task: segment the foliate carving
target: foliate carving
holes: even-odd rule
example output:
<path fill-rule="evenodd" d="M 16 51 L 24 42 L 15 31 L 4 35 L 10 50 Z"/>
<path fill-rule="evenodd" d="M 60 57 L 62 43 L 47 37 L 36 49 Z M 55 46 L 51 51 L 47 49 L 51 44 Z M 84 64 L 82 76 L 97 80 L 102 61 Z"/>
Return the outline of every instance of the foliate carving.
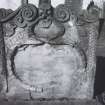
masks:
<path fill-rule="evenodd" d="M 34 5 L 30 4 L 23 6 L 16 17 L 15 18 L 16 25 L 20 27 L 24 27 L 28 25 L 29 22 L 34 21 L 37 17 L 38 12 L 36 7 Z"/>
<path fill-rule="evenodd" d="M 83 25 L 87 23 L 90 23 L 98 21 L 99 17 L 99 15 L 100 9 L 96 6 L 95 5 L 91 7 L 87 10 L 85 10 L 81 11 L 78 17 L 78 25 Z"/>
<path fill-rule="evenodd" d="M 63 22 L 67 22 L 70 18 L 70 12 L 68 8 L 64 5 L 63 4 L 58 6 L 57 6 L 54 13 L 54 16 L 58 21 Z"/>

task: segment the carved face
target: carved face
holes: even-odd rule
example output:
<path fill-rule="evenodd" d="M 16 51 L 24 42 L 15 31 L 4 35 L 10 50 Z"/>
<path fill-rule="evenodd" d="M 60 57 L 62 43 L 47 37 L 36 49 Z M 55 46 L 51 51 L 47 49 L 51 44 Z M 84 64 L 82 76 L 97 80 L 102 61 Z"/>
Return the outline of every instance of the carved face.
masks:
<path fill-rule="evenodd" d="M 62 36 L 64 34 L 64 30 L 65 30 L 63 26 L 57 25 L 59 23 L 55 23 L 55 21 L 53 21 L 53 7 L 52 9 L 51 5 L 43 3 L 43 5 L 42 3 L 39 7 L 39 17 L 41 17 L 41 19 L 37 25 L 35 27 L 34 32 L 36 36 L 37 39 L 44 42 L 49 42 L 49 41 L 54 39 L 59 36 Z"/>
<path fill-rule="evenodd" d="M 42 3 L 39 7 L 39 16 L 43 17 L 44 19 L 49 18 L 51 18 L 52 14 L 52 9 L 50 5 L 48 4 L 43 3 L 43 5 Z"/>
<path fill-rule="evenodd" d="M 43 3 L 43 5 L 42 3 L 39 7 L 39 17 L 42 17 L 42 19 L 39 23 L 40 27 L 47 28 L 49 28 L 52 23 L 52 9 L 51 5 Z"/>

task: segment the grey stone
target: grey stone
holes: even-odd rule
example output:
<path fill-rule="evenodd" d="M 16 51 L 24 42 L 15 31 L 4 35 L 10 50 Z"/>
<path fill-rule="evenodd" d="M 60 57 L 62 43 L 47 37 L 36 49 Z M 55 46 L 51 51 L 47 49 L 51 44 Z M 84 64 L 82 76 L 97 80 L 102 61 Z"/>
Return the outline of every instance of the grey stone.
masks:
<path fill-rule="evenodd" d="M 95 60 L 96 42 L 97 33 L 96 26 L 94 22 L 97 21 L 97 17 L 90 12 L 92 11 L 84 11 L 83 17 L 81 19 L 82 27 L 86 27 L 82 31 L 86 30 L 88 35 L 78 35 L 80 34 L 77 29 L 76 17 L 71 14 L 69 6 L 63 4 L 59 5 L 55 8 L 52 8 L 50 0 L 40 0 L 39 9 L 34 5 L 26 3 L 28 5 L 23 5 L 15 11 L 11 11 L 11 14 L 5 15 L 8 11 L 2 8 L 0 12 L 1 14 L 1 19 L 0 21 L 4 24 L 6 21 L 9 26 L 10 27 L 6 26 L 8 30 L 3 30 L 2 24 L 0 24 L 0 39 L 2 43 L 0 44 L 2 49 L 2 57 L 3 69 L 5 76 L 6 83 L 4 84 L 4 88 L 8 87 L 8 92 L 5 91 L 4 94 L 7 99 L 11 99 L 15 100 L 20 99 L 24 100 L 25 99 L 39 99 L 39 100 L 60 98 L 68 99 L 92 99 L 93 97 L 93 93 L 94 81 L 96 66 Z M 43 102 L 43 104 L 56 104 L 60 104 L 60 102 L 52 100 L 54 101 L 47 102 Z M 74 102 L 67 101 L 62 104 L 77 104 L 76 101 Z M 14 23 L 12 25 L 8 24 L 9 21 L 12 21 Z M 7 31 L 8 34 L 5 35 L 3 31 Z M 87 101 L 83 101 L 84 104 L 88 102 Z M 82 38 L 80 38 L 85 36 L 85 40 Z M 73 2 L 78 6 L 78 3 Z M 23 100 L 20 104 L 24 103 Z M 17 26 L 14 28 L 15 24 Z"/>
<path fill-rule="evenodd" d="M 54 100 L 50 101 L 0 101 L 0 105 L 101 105 L 98 103 L 94 100 L 73 100 L 63 101 L 57 100 Z"/>
<path fill-rule="evenodd" d="M 53 46 L 46 44 L 45 45 L 34 47 L 35 46 L 30 46 L 26 48 L 25 47 L 19 49 L 16 55 L 15 56 L 14 63 L 15 61 L 15 70 L 20 79 L 22 80 L 24 84 L 28 84 L 29 86 L 29 88 L 25 87 L 24 88 L 34 91 L 31 93 L 35 95 L 33 97 L 39 98 L 44 97 L 42 98 L 47 98 L 56 97 L 54 98 L 62 97 L 66 97 L 71 98 L 80 97 L 81 95 L 79 97 L 78 91 L 81 91 L 82 80 L 84 73 L 85 75 L 84 69 L 84 65 L 82 57 L 80 56 L 78 51 L 74 48 L 71 47 L 73 46 L 66 45 L 56 46 L 58 45 Z M 25 48 L 25 50 L 23 49 Z M 43 53 L 42 51 L 43 49 Z M 34 87 L 31 87 L 32 86 Z"/>

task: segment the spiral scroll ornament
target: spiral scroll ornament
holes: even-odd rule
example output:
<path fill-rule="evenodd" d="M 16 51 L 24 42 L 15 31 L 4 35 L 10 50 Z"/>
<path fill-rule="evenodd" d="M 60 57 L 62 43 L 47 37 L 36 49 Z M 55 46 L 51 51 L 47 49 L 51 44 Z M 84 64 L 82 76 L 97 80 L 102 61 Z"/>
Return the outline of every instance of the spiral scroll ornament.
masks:
<path fill-rule="evenodd" d="M 69 21 L 70 17 L 70 11 L 69 10 L 65 5 L 61 4 L 62 5 L 57 6 L 54 12 L 54 16 L 56 19 L 57 20 L 61 22 L 65 22 Z"/>
<path fill-rule="evenodd" d="M 15 19 L 15 23 L 18 27 L 22 28 L 28 25 L 24 22 L 24 21 L 23 17 L 20 15 L 18 15 L 18 17 L 17 15 Z"/>
<path fill-rule="evenodd" d="M 36 7 L 32 5 L 28 5 L 27 7 L 27 5 L 23 7 L 22 10 L 22 17 L 27 21 L 31 21 L 35 19 L 36 19 L 37 15 L 37 8 Z"/>
<path fill-rule="evenodd" d="M 16 25 L 22 28 L 23 27 L 25 27 L 30 24 L 27 23 L 34 21 L 37 17 L 37 13 L 38 13 L 37 9 L 34 5 L 30 4 L 26 5 L 24 5 L 19 12 L 15 19 L 15 21 Z"/>

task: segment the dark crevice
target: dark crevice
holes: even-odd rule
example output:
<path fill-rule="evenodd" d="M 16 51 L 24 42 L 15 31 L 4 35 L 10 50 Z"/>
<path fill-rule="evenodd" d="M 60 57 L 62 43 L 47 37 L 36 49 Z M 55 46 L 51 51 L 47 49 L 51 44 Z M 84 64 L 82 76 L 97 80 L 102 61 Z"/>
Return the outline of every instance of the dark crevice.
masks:
<path fill-rule="evenodd" d="M 97 59 L 96 72 L 95 80 L 94 91 L 94 96 L 101 95 L 104 91 L 105 93 L 105 57 L 98 56 Z"/>

